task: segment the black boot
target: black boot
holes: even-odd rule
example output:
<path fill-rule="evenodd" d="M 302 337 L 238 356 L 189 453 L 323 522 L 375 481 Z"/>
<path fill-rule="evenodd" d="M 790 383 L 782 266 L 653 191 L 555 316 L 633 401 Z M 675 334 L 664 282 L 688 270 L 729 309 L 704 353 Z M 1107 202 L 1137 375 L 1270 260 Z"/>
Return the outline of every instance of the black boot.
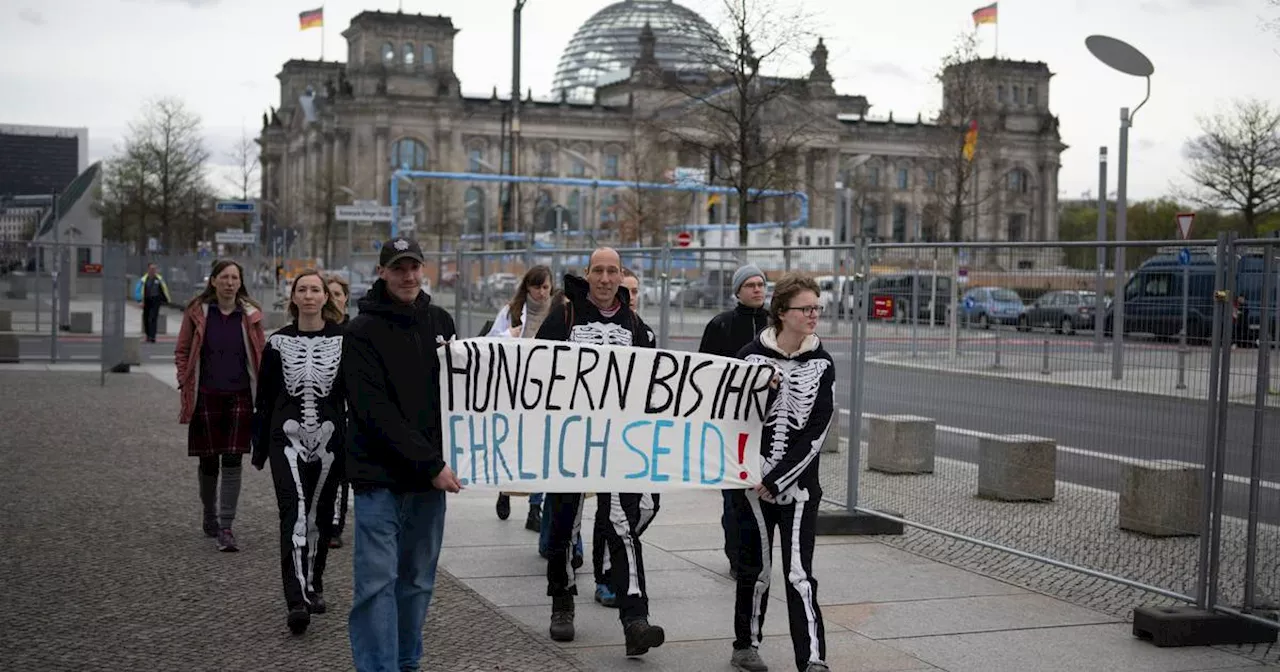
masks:
<path fill-rule="evenodd" d="M 643 655 L 653 648 L 661 647 L 665 640 L 665 631 L 659 626 L 650 625 L 645 617 L 628 622 L 624 627 L 627 656 L 636 656 Z"/>
<path fill-rule="evenodd" d="M 541 532 L 541 507 L 537 504 L 531 504 L 526 520 L 525 529 L 530 531 L 537 532 Z"/>
<path fill-rule="evenodd" d="M 305 632 L 310 622 L 310 615 L 307 609 L 306 605 L 298 605 L 290 609 L 287 619 L 288 628 L 295 635 L 301 635 Z"/>
<path fill-rule="evenodd" d="M 308 611 L 312 614 L 323 614 L 327 611 L 327 606 L 322 593 L 315 593 L 309 596 L 309 600 Z"/>
<path fill-rule="evenodd" d="M 496 506 L 496 511 L 497 515 L 500 520 L 507 520 L 510 514 L 510 497 L 505 494 L 499 494 Z"/>
<path fill-rule="evenodd" d="M 564 596 L 562 597 L 553 597 L 553 604 L 550 622 L 550 636 L 553 641 L 562 642 L 570 642 L 574 640 L 575 636 L 574 622 L 575 608 L 573 596 Z"/>

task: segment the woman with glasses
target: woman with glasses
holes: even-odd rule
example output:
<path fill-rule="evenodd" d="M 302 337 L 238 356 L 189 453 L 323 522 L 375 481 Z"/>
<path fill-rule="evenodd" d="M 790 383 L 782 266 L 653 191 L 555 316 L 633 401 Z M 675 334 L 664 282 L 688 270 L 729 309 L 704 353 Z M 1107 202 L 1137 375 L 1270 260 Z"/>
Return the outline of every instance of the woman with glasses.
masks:
<path fill-rule="evenodd" d="M 791 636 L 797 669 L 803 672 L 828 672 L 823 620 L 816 596 L 817 584 L 812 569 L 816 522 L 822 491 L 819 482 L 819 456 L 833 412 L 834 366 L 815 332 L 823 308 L 818 285 L 811 279 L 789 274 L 777 282 L 769 309 L 769 326 L 737 354 L 748 362 L 771 365 L 776 371 L 761 443 L 761 484 L 752 489 L 734 491 L 734 505 L 740 536 L 734 621 L 735 635 L 731 664 L 740 671 L 763 672 L 769 669 L 758 654 L 769 596 L 775 533 L 779 535 Z"/>

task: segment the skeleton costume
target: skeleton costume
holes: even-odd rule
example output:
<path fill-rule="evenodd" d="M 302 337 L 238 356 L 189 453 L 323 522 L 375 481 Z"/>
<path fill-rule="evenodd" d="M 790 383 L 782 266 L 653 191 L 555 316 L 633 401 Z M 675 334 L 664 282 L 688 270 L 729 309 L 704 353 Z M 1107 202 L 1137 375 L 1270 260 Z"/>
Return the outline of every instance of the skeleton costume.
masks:
<path fill-rule="evenodd" d="M 798 351 L 788 356 L 778 348 L 776 327 L 769 327 L 738 353 L 740 359 L 773 366 L 781 378 L 778 387 L 770 393 L 768 413 L 760 446 L 762 482 L 777 503 L 764 502 L 753 490 L 735 492 L 735 509 L 738 519 L 740 539 L 734 624 L 735 634 L 734 650 L 760 646 L 769 595 L 774 535 L 779 532 L 791 636 L 797 668 L 803 671 L 811 663 L 825 663 L 826 652 L 823 619 L 816 599 L 817 583 L 812 571 L 816 519 L 822 494 L 819 482 L 819 455 L 833 414 L 833 389 L 835 374 L 831 357 L 823 348 L 816 334 L 807 336 Z"/>
<path fill-rule="evenodd" d="M 603 531 L 608 548 L 609 581 L 616 597 L 620 618 L 627 636 L 628 655 L 639 655 L 663 642 L 662 629 L 648 626 L 648 599 L 640 537 L 656 515 L 659 507 L 659 495 L 654 493 L 598 493 L 596 505 L 607 512 L 609 524 Z M 629 307 L 629 294 L 625 287 L 619 286 L 614 307 L 603 311 L 589 300 L 589 286 L 586 280 L 566 273 L 564 277 L 564 303 L 553 306 L 537 333 L 537 339 L 581 343 L 652 348 L 656 346 L 653 332 Z M 580 534 L 584 495 L 571 493 L 547 493 L 544 516 L 552 517 L 548 546 L 547 594 L 553 598 L 552 636 L 558 640 L 557 619 L 567 618 L 571 630 L 573 614 L 573 597 L 577 592 L 570 541 Z"/>
<path fill-rule="evenodd" d="M 295 322 L 270 335 L 264 350 L 257 401 L 253 463 L 257 468 L 270 461 L 280 514 L 281 569 L 286 601 L 290 610 L 302 607 L 319 614 L 322 609 L 323 575 L 334 517 L 335 501 L 344 461 L 345 402 L 340 373 L 343 327 L 326 321 L 323 331 L 302 333 Z"/>

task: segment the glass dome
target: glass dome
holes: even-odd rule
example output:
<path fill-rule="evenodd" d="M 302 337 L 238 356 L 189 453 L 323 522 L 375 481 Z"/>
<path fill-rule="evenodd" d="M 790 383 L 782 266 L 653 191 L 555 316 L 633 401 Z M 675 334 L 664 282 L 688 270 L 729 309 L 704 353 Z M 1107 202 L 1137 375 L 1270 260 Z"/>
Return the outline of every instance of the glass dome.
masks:
<path fill-rule="evenodd" d="M 655 56 L 664 70 L 705 69 L 695 55 L 705 44 L 705 35 L 716 35 L 715 30 L 697 13 L 670 0 L 622 0 L 606 7 L 595 14 L 579 28 L 562 54 L 553 85 L 555 96 L 565 92 L 570 100 L 590 101 L 594 99 L 594 90 L 602 76 L 628 70 L 640 55 L 640 35 L 647 22 L 655 36 Z"/>

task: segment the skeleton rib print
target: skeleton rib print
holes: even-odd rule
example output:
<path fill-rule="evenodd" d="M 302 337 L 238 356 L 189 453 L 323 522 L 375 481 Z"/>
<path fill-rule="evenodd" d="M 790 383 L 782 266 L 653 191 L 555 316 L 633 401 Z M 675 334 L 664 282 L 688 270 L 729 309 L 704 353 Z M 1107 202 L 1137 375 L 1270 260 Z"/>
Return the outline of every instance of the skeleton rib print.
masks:
<path fill-rule="evenodd" d="M 633 342 L 633 335 L 630 329 L 618 324 L 597 322 L 573 325 L 569 341 L 577 343 L 599 345 L 632 346 Z"/>
<path fill-rule="evenodd" d="M 301 401 L 301 418 L 295 439 L 301 443 L 302 452 L 308 461 L 315 459 L 315 453 L 325 447 L 333 432 L 332 424 L 327 421 L 322 424 L 319 420 L 319 400 L 329 396 L 337 377 L 342 351 L 342 336 L 310 337 L 273 334 L 268 343 L 280 354 L 283 380 L 287 394 Z M 287 434 L 292 427 L 287 421 L 284 429 Z"/>
<path fill-rule="evenodd" d="M 746 357 L 747 362 L 772 366 L 780 375 L 780 382 L 774 403 L 769 410 L 766 422 L 772 429 L 769 454 L 763 457 L 762 473 L 768 473 L 785 455 L 791 436 L 806 426 L 820 389 L 822 377 L 832 363 L 827 359 L 814 359 L 802 362 L 790 360 L 778 360 L 754 354 Z"/>

